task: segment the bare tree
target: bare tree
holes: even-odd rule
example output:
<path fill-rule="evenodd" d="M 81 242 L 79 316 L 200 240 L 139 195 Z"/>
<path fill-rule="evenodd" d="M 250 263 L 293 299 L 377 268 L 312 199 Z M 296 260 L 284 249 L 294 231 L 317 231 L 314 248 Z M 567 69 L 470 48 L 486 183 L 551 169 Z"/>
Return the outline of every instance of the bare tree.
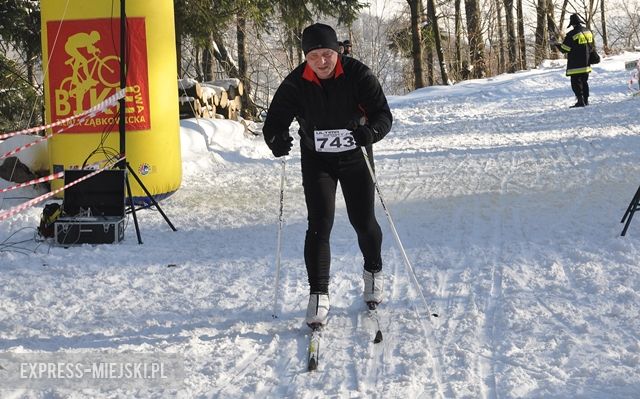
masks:
<path fill-rule="evenodd" d="M 454 2 L 455 12 L 454 17 L 455 51 L 455 58 L 454 67 L 457 78 L 460 79 L 462 70 L 462 50 L 461 46 L 462 40 L 462 27 L 461 4 L 461 0 L 455 0 Z"/>
<path fill-rule="evenodd" d="M 541 61 L 547 57 L 547 25 L 546 20 L 547 4 L 547 0 L 538 0 L 536 7 L 536 17 L 535 47 L 534 56 L 535 64 L 539 65 Z"/>
<path fill-rule="evenodd" d="M 609 54 L 610 50 L 608 44 L 608 40 L 606 22 L 605 1 L 601 0 L 600 8 L 601 12 L 601 22 L 602 32 L 601 32 L 603 43 L 603 47 L 605 54 Z"/>
<path fill-rule="evenodd" d="M 517 55 L 516 51 L 517 47 L 516 38 L 515 26 L 513 14 L 513 0 L 504 0 L 505 12 L 505 17 L 507 28 L 507 41 L 508 57 L 507 70 L 510 74 L 516 72 L 517 68 Z"/>
<path fill-rule="evenodd" d="M 394 52 L 388 50 L 388 44 L 391 33 L 390 28 L 395 25 L 395 19 L 391 19 L 367 13 L 362 13 L 349 31 L 350 35 L 350 39 L 354 45 L 353 50 L 355 56 L 368 65 L 377 77 L 386 92 L 396 91 L 399 81 L 399 74 L 395 72 Z"/>
<path fill-rule="evenodd" d="M 499 49 L 498 58 L 498 73 L 502 73 L 506 70 L 505 53 L 505 48 L 503 27 L 502 20 L 502 5 L 500 0 L 495 0 L 496 16 L 497 27 L 498 37 L 498 45 Z"/>
<path fill-rule="evenodd" d="M 486 74 L 486 68 L 484 52 L 484 42 L 481 27 L 481 19 L 480 15 L 479 4 L 477 0 L 465 0 L 465 10 L 467 21 L 467 31 L 469 44 L 470 60 L 473 67 L 473 76 L 476 78 L 483 78 Z"/>
<path fill-rule="evenodd" d="M 555 21 L 555 16 L 553 0 L 547 0 L 546 7 L 546 17 L 549 40 L 551 44 L 559 42 L 561 33 Z M 551 58 L 556 59 L 560 58 L 560 52 L 556 46 L 551 46 Z"/>
<path fill-rule="evenodd" d="M 609 0 L 608 2 L 610 9 L 614 9 L 618 11 L 618 17 L 610 19 L 608 25 L 609 38 L 608 43 L 610 48 L 619 47 L 626 49 L 631 49 L 635 46 L 640 46 L 640 2 L 633 3 L 625 0 Z"/>
<path fill-rule="evenodd" d="M 585 12 L 584 12 L 586 24 L 587 28 L 591 29 L 592 23 L 597 12 L 598 4 L 598 0 L 589 0 L 585 1 L 584 6 Z"/>
<path fill-rule="evenodd" d="M 435 83 L 433 62 L 434 58 L 435 36 L 438 35 L 433 25 L 434 15 L 434 5 L 430 0 L 426 0 L 427 4 L 427 12 L 425 18 L 421 23 L 421 26 L 424 26 L 426 35 L 422 37 L 425 42 L 424 46 L 426 54 L 425 59 L 427 72 L 426 70 L 427 84 L 432 87 Z"/>
<path fill-rule="evenodd" d="M 517 17 L 518 39 L 518 66 L 520 70 L 524 70 L 527 68 L 526 59 L 526 48 L 525 35 L 524 24 L 523 9 L 522 0 L 516 0 L 517 4 L 516 8 L 517 10 Z"/>
<path fill-rule="evenodd" d="M 440 69 L 441 78 L 443 84 L 449 84 L 449 79 L 444 51 L 442 45 L 440 30 L 438 20 L 436 7 L 435 0 L 428 0 L 429 7 L 428 8 L 428 15 L 431 27 L 433 32 L 434 38 L 435 47 L 438 58 Z"/>
<path fill-rule="evenodd" d="M 424 87 L 423 56 L 421 26 L 420 25 L 422 10 L 422 4 L 421 0 L 407 0 L 410 10 L 410 16 L 412 51 L 414 82 L 414 87 L 415 89 Z"/>
<path fill-rule="evenodd" d="M 248 75 L 247 45 L 246 40 L 247 29 L 246 18 L 242 13 L 237 16 L 237 31 L 238 65 L 238 78 L 242 81 L 244 89 L 241 96 L 241 116 L 247 119 L 254 119 L 258 113 L 258 109 L 251 96 L 251 82 Z"/>
<path fill-rule="evenodd" d="M 562 27 L 566 24 L 564 23 L 567 9 L 568 3 L 569 5 L 569 0 L 563 0 L 563 4 L 561 8 L 561 13 L 559 21 L 559 26 Z"/>

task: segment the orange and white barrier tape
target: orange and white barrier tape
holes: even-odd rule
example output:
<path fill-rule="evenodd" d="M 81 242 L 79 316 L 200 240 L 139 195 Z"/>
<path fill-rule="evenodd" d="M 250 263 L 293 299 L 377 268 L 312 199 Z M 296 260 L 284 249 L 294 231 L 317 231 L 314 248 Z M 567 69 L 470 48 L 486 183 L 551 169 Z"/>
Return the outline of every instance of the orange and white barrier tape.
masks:
<path fill-rule="evenodd" d="M 40 143 L 49 139 L 54 135 L 50 134 L 39 139 L 16 148 L 2 155 L 0 155 L 0 159 L 3 159 L 11 156 L 25 149 Z"/>
<path fill-rule="evenodd" d="M 64 177 L 64 171 L 53 174 L 25 182 L 12 186 L 2 189 L 0 189 L 0 193 L 4 193 L 12 190 L 17 189 L 28 186 L 49 181 L 60 178 Z"/>
<path fill-rule="evenodd" d="M 41 127 L 31 128 L 39 130 L 63 123 L 77 118 L 79 123 L 85 119 L 105 110 L 116 104 L 118 100 L 124 97 L 125 89 L 122 89 L 115 94 L 93 107 L 87 110 L 82 113 L 66 119 Z M 19 152 L 51 138 L 54 134 L 52 133 L 41 138 L 33 142 L 31 142 L 16 148 L 4 154 L 0 155 L 0 160 L 16 154 Z M 66 126 L 62 129 L 54 133 L 60 133 L 74 125 L 74 123 Z M 10 135 L 17 135 L 15 134 L 11 133 Z M 0 139 L 2 139 L 1 135 Z"/>
<path fill-rule="evenodd" d="M 92 116 L 109 108 L 117 103 L 121 99 L 125 97 L 126 88 L 120 90 L 100 103 L 81 113 L 73 116 L 62 119 L 52 123 L 36 127 L 29 128 L 14 132 L 0 135 L 0 140 L 2 140 L 15 136 L 35 133 L 58 126 L 66 124 L 73 120 L 85 117 Z"/>
<path fill-rule="evenodd" d="M 125 157 L 123 157 L 111 163 L 110 163 L 103 167 L 64 186 L 35 198 L 28 201 L 22 204 L 9 209 L 9 210 L 0 213 L 0 222 L 44 200 L 49 198 L 62 191 L 66 188 L 70 187 L 80 182 L 88 179 L 118 163 L 125 159 Z"/>

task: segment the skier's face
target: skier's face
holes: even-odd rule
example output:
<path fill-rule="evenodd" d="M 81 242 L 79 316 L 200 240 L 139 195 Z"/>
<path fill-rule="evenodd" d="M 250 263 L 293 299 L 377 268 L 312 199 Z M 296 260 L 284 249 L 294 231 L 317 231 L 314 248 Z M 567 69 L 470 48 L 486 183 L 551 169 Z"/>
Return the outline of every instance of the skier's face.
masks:
<path fill-rule="evenodd" d="M 315 72 L 319 79 L 327 79 L 333 76 L 338 57 L 338 53 L 332 49 L 320 48 L 309 52 L 306 56 L 306 60 L 311 69 Z"/>

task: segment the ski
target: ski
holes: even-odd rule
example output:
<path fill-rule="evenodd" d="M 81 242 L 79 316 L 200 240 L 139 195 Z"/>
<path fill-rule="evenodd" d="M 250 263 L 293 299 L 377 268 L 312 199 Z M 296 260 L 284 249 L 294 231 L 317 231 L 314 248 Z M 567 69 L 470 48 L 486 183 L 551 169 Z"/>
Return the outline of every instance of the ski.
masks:
<path fill-rule="evenodd" d="M 322 330 L 322 325 L 318 324 L 310 325 L 311 330 L 308 348 L 308 364 L 307 369 L 309 372 L 317 370 L 319 362 L 320 349 Z M 375 332 L 373 342 L 375 344 L 382 342 L 383 336 L 381 331 L 378 310 L 378 304 L 374 302 L 367 302 L 367 316 L 374 322 L 375 328 Z"/>
<path fill-rule="evenodd" d="M 310 326 L 312 329 L 310 337 L 309 345 L 308 350 L 308 371 L 313 371 L 317 369 L 318 365 L 320 344 L 321 332 L 322 328 L 320 324 L 315 324 Z"/>
<path fill-rule="evenodd" d="M 375 344 L 382 342 L 383 336 L 380 328 L 380 324 L 378 312 L 378 304 L 375 302 L 367 302 L 367 307 L 368 317 L 375 322 L 375 326 L 376 330 L 373 342 Z"/>

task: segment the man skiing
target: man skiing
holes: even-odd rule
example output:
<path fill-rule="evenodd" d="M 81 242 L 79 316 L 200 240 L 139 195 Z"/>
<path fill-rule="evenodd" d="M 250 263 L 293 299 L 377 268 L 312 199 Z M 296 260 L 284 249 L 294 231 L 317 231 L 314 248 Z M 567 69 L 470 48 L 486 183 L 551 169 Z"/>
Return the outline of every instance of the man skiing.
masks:
<path fill-rule="evenodd" d="M 555 44 L 561 52 L 567 54 L 567 61 L 566 76 L 571 77 L 571 87 L 578 101 L 570 108 L 588 106 L 589 92 L 588 78 L 592 69 L 589 63 L 589 55 L 595 45 L 593 34 L 591 31 L 582 26 L 582 23 L 578 14 L 571 14 L 568 27 L 573 27 L 573 30 L 567 33 L 562 44 Z"/>
<path fill-rule="evenodd" d="M 336 187 L 339 182 L 345 201 L 349 220 L 356 232 L 363 258 L 364 302 L 377 304 L 383 300 L 381 247 L 382 233 L 374 212 L 375 188 L 360 146 L 366 149 L 369 159 L 373 161 L 372 144 L 382 139 L 391 130 L 392 116 L 386 98 L 378 81 L 369 68 L 357 60 L 339 55 L 337 35 L 333 28 L 318 22 L 303 29 L 302 47 L 306 60 L 290 73 L 279 86 L 270 105 L 263 129 L 264 139 L 276 158 L 290 153 L 293 139 L 288 132 L 294 118 L 299 122 L 302 180 L 308 216 L 308 227 L 305 238 L 304 255 L 310 289 L 306 323 L 313 328 L 326 324 L 329 310 L 330 250 L 330 235 L 334 219 Z"/>

